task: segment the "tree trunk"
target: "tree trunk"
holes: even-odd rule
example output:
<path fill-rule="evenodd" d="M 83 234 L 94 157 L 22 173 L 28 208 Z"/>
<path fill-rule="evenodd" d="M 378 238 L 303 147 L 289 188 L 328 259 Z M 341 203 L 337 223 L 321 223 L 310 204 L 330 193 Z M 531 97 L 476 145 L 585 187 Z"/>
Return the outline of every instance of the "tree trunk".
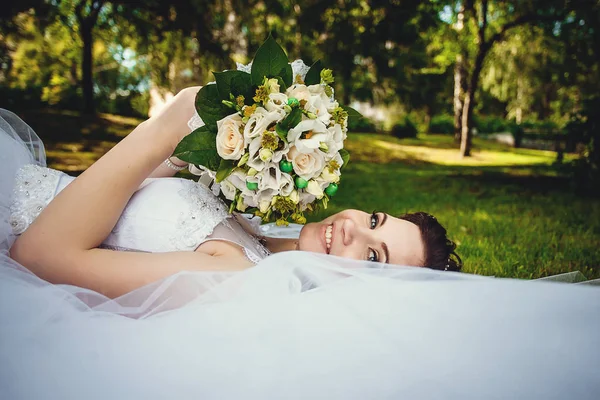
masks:
<path fill-rule="evenodd" d="M 483 43 L 480 44 L 473 71 L 463 105 L 462 123 L 461 146 L 460 150 L 462 158 L 470 156 L 472 139 L 473 128 L 472 130 L 473 113 L 475 102 L 475 94 L 477 90 L 481 71 L 485 57 L 489 48 L 489 43 Z"/>
<path fill-rule="evenodd" d="M 461 143 L 462 125 L 462 117 L 464 102 L 463 104 L 464 97 L 465 67 L 464 63 L 463 50 L 461 45 L 460 53 L 457 55 L 454 73 L 454 96 L 453 100 L 454 112 L 454 135 L 455 143 Z M 457 16 L 457 21 L 454 27 L 460 36 L 464 26 L 464 13 L 465 9 L 463 4 L 460 9 Z"/>
<path fill-rule="evenodd" d="M 80 20 L 80 32 L 83 43 L 82 75 L 83 101 L 84 99 L 83 110 L 84 114 L 95 114 L 95 109 L 93 88 L 92 65 L 93 67 L 92 38 L 92 31 L 93 25 L 86 19 Z"/>
<path fill-rule="evenodd" d="M 456 62 L 454 72 L 454 96 L 453 100 L 454 110 L 454 138 L 456 143 L 460 143 L 461 139 L 462 130 L 462 126 L 463 100 L 463 72 L 464 74 L 463 58 L 460 53 L 456 58 Z"/>

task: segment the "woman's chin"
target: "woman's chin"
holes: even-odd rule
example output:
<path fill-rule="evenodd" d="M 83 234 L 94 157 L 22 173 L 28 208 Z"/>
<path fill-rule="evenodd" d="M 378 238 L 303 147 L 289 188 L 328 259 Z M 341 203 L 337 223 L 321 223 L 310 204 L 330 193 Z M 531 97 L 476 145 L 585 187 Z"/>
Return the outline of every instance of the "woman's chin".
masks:
<path fill-rule="evenodd" d="M 325 254 L 326 250 L 323 243 L 324 237 L 324 232 L 323 232 L 325 225 L 320 222 L 313 222 L 305 225 L 302 229 L 300 233 L 299 240 L 299 250 Z"/>

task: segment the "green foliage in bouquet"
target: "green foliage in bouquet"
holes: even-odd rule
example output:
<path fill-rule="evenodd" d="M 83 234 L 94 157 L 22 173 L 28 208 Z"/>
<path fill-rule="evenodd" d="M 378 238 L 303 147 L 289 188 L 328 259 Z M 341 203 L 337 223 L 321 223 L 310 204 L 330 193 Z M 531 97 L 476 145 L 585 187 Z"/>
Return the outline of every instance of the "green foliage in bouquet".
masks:
<path fill-rule="evenodd" d="M 253 61 L 250 73 L 234 70 L 214 73 L 216 84 L 209 84 L 200 89 L 196 97 L 196 110 L 206 125 L 198 128 L 180 142 L 173 155 L 183 160 L 216 172 L 216 182 L 223 184 L 239 170 L 246 179 L 245 187 L 238 185 L 234 195 L 229 192 L 230 209 L 245 212 L 251 212 L 262 217 L 266 222 L 274 220 L 281 224 L 290 221 L 305 223 L 303 211 L 327 206 L 330 196 L 335 195 L 339 182 L 339 170 L 349 162 L 349 155 L 342 145 L 335 148 L 321 142 L 318 149 L 327 155 L 323 169 L 331 181 L 320 179 L 321 186 L 330 185 L 318 188 L 312 183 L 294 173 L 291 163 L 285 157 L 277 164 L 282 174 L 289 174 L 295 184 L 293 192 L 288 197 L 277 193 L 271 197 L 268 206 L 264 198 L 261 204 L 247 207 L 241 192 L 248 190 L 258 190 L 255 175 L 260 172 L 248 165 L 249 159 L 248 149 L 244 147 L 242 157 L 220 157 L 218 150 L 217 137 L 220 125 L 227 116 L 234 120 L 233 124 L 243 136 L 244 126 L 260 106 L 266 105 L 271 93 L 283 93 L 294 84 L 315 85 L 328 98 L 332 97 L 334 79 L 332 71 L 324 68 L 320 61 L 315 62 L 307 72 L 303 81 L 299 75 L 294 78 L 292 68 L 284 51 L 270 34 L 257 52 Z M 305 107 L 307 101 L 289 97 L 287 104 L 280 105 L 285 112 L 284 117 L 268 126 L 261 134 L 260 157 L 264 162 L 276 152 L 282 151 L 290 146 L 288 134 L 303 121 L 315 120 L 319 117 Z M 345 135 L 348 119 L 362 118 L 361 114 L 349 107 L 333 106 L 328 127 L 336 126 Z M 299 193 L 304 194 L 308 191 L 317 192 L 316 200 L 307 204 L 299 205 Z M 309 130 L 301 133 L 300 139 L 309 139 L 320 132 Z M 340 148 L 336 157 L 330 153 L 332 149 Z"/>

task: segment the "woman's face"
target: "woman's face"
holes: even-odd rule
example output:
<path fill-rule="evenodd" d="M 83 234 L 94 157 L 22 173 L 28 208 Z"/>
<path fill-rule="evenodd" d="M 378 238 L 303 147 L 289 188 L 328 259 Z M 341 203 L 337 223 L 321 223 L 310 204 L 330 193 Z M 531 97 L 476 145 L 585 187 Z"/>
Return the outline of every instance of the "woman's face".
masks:
<path fill-rule="evenodd" d="M 305 225 L 300 234 L 299 245 L 299 250 L 330 254 L 351 259 L 375 261 L 392 264 L 414 266 L 424 266 L 424 248 L 419 227 L 411 222 L 393 217 L 383 213 L 368 214 L 362 211 L 349 209 L 333 215 L 322 221 Z"/>

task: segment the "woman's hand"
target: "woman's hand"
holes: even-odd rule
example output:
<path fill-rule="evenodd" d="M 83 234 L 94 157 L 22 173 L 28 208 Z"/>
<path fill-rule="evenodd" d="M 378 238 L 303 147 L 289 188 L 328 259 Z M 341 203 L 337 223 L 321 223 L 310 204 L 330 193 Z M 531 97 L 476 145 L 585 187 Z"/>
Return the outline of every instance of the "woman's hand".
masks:
<path fill-rule="evenodd" d="M 183 89 L 178 94 L 168 101 L 162 109 L 157 114 L 152 116 L 147 122 L 157 125 L 160 130 L 173 137 L 174 141 L 173 149 L 182 139 L 191 132 L 187 124 L 195 112 L 195 97 L 202 86 L 196 86 Z"/>

